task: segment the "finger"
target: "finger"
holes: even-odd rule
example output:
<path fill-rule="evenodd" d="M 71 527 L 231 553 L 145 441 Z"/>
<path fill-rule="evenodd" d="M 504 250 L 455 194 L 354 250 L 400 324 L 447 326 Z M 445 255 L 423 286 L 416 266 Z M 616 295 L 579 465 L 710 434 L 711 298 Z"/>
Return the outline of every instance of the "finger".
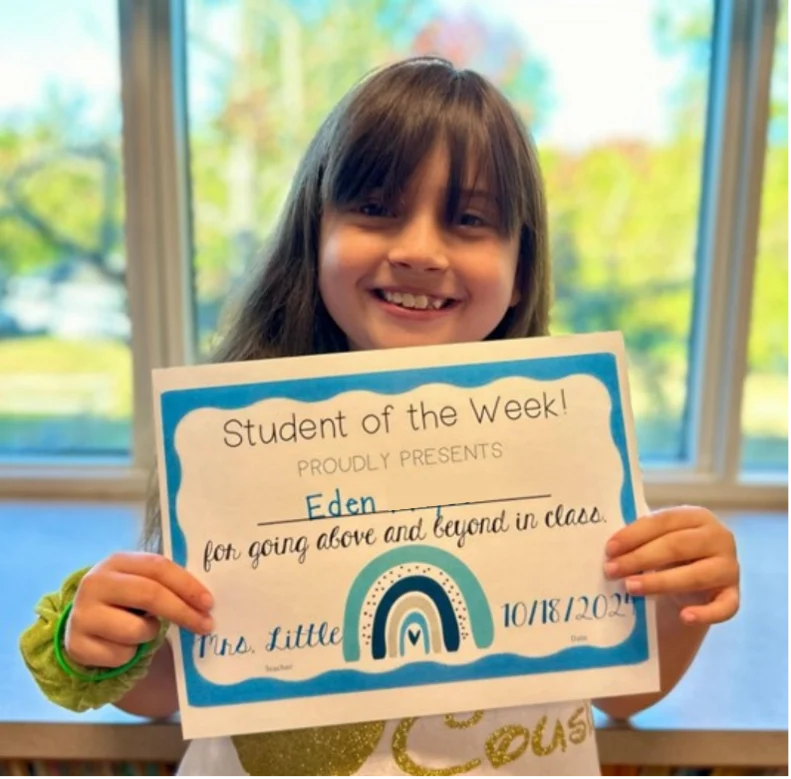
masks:
<path fill-rule="evenodd" d="M 192 607 L 172 591 L 157 581 L 150 578 L 116 572 L 105 574 L 101 602 L 126 608 L 141 609 L 147 613 L 167 620 L 196 633 L 205 633 L 211 631 L 212 621 L 207 614 Z"/>
<path fill-rule="evenodd" d="M 657 538 L 668 533 L 701 526 L 710 522 L 710 514 L 702 509 L 692 509 L 686 508 L 679 510 L 674 508 L 655 512 L 647 516 L 639 518 L 629 525 L 615 533 L 608 542 L 605 548 L 606 554 L 610 557 L 618 556 L 644 545 Z"/>
<path fill-rule="evenodd" d="M 681 563 L 689 562 L 711 556 L 713 543 L 711 535 L 706 527 L 700 527 L 672 532 L 650 541 L 634 550 L 607 561 L 604 567 L 605 574 L 610 578 L 620 578 L 645 571 L 654 570 Z"/>
<path fill-rule="evenodd" d="M 110 642 L 126 646 L 136 646 L 154 640 L 160 631 L 160 622 L 157 618 L 136 616 L 126 610 L 103 605 L 99 605 L 86 613 L 77 610 L 73 611 L 70 620 L 74 630 Z"/>
<path fill-rule="evenodd" d="M 688 607 L 682 610 L 680 615 L 683 621 L 689 624 L 714 624 L 726 621 L 734 616 L 739 609 L 740 599 L 739 589 L 735 585 L 723 589 L 709 604 Z"/>
<path fill-rule="evenodd" d="M 109 566 L 116 571 L 152 579 L 158 582 L 183 600 L 199 610 L 205 611 L 212 607 L 213 599 L 207 588 L 185 569 L 162 555 L 146 553 L 121 553 L 112 557 L 108 562 Z"/>
<path fill-rule="evenodd" d="M 64 646 L 68 659 L 82 666 L 104 668 L 117 668 L 130 661 L 136 653 L 136 648 L 115 644 L 96 637 L 83 634 L 75 634 L 72 638 L 67 627 L 67 632 L 64 641 Z"/>
<path fill-rule="evenodd" d="M 738 578 L 735 562 L 729 558 L 715 557 L 662 571 L 648 573 L 627 578 L 624 585 L 629 593 L 635 595 L 673 594 L 701 592 L 734 585 Z"/>

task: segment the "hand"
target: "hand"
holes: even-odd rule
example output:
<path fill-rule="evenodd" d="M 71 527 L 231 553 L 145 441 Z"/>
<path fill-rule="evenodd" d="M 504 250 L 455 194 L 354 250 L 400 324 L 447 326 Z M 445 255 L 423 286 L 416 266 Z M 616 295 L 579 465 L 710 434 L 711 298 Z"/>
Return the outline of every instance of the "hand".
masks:
<path fill-rule="evenodd" d="M 685 623 L 712 624 L 730 619 L 737 612 L 739 605 L 739 567 L 733 534 L 709 511 L 701 508 L 679 507 L 660 511 L 639 519 L 612 536 L 606 547 L 605 575 L 611 579 L 624 579 L 627 592 L 636 595 L 666 594 L 674 597 L 681 605 L 680 616 Z"/>
<path fill-rule="evenodd" d="M 83 666 L 114 668 L 121 666 L 133 657 L 139 644 L 152 640 L 158 635 L 161 617 L 196 633 L 210 632 L 212 623 L 207 611 L 212 605 L 211 595 L 202 584 L 184 569 L 161 555 L 142 553 L 120 553 L 111 556 L 91 569 L 81 580 L 66 627 L 64 646 L 69 657 Z"/>

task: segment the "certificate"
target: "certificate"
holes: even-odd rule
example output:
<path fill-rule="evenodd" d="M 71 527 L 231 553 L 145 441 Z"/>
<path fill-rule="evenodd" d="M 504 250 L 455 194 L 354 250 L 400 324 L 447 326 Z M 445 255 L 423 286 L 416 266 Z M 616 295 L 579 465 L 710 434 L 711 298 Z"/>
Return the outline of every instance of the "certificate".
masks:
<path fill-rule="evenodd" d="M 649 692 L 659 688 L 653 601 L 632 596 L 603 576 L 604 544 L 619 528 L 645 513 L 621 335 L 610 333 L 331 355 L 157 370 L 154 379 L 164 552 L 203 582 L 214 595 L 214 633 L 201 637 L 182 629 L 171 629 L 184 738 L 238 734 Z"/>

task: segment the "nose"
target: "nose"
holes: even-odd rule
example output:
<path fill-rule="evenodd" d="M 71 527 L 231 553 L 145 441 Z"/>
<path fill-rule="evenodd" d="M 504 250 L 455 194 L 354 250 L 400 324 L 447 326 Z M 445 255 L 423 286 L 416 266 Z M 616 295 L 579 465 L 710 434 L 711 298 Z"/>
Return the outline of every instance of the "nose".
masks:
<path fill-rule="evenodd" d="M 411 219 L 398 233 L 387 255 L 387 259 L 390 264 L 403 270 L 424 271 L 444 271 L 448 266 L 447 248 L 443 240 L 441 228 L 435 224 L 430 217 Z"/>

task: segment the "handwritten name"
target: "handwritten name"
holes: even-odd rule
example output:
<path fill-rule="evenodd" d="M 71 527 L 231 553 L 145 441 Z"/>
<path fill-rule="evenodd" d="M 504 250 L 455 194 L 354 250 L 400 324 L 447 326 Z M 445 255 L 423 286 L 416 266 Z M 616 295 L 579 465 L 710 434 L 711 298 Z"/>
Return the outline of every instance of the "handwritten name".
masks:
<path fill-rule="evenodd" d="M 341 627 L 330 627 L 326 621 L 319 624 L 313 623 L 304 624 L 300 623 L 296 627 L 287 629 L 280 625 L 276 626 L 269 631 L 269 637 L 265 648 L 267 652 L 299 650 L 304 649 L 340 645 L 342 638 Z"/>
<path fill-rule="evenodd" d="M 353 515 L 377 513 L 375 501 L 372 496 L 366 496 L 342 498 L 340 490 L 336 488 L 331 499 L 327 501 L 323 493 L 310 494 L 305 497 L 307 514 L 309 519 L 322 519 L 330 517 L 341 517 Z"/>
<path fill-rule="evenodd" d="M 228 638 L 222 637 L 215 633 L 200 636 L 198 640 L 198 654 L 201 659 L 210 654 L 214 656 L 225 657 L 254 653 L 254 650 L 243 635 L 233 638 Z"/>

